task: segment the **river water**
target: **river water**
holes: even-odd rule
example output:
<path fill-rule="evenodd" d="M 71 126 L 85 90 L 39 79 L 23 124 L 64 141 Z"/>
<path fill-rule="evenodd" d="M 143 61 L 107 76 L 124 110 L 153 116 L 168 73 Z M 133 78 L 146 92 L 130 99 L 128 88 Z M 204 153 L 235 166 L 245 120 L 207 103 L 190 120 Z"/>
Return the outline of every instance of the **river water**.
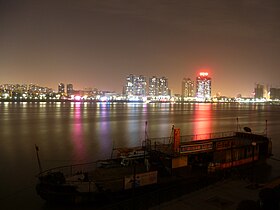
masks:
<path fill-rule="evenodd" d="M 174 104 L 165 103 L 157 104 L 127 103 L 87 103 L 75 102 L 33 103 L 23 102 L 19 103 L 4 102 L 0 104 L 0 174 L 0 209 L 52 209 L 35 193 L 36 175 L 39 171 L 36 157 L 35 144 L 39 147 L 39 153 L 43 169 L 64 165 L 91 161 L 109 158 L 113 147 L 126 147 L 139 146 L 145 138 L 145 129 L 149 137 L 169 137 L 173 125 L 181 130 L 181 135 L 188 135 L 210 133 L 214 132 L 235 131 L 246 126 L 251 128 L 253 132 L 262 133 L 267 131 L 268 136 L 272 138 L 274 159 L 280 159 L 280 106 L 257 104 L 229 104 L 225 103 L 213 104 L 204 103 Z M 268 164 L 272 166 L 271 177 L 280 176 L 280 162 L 273 160 L 268 160 Z"/>

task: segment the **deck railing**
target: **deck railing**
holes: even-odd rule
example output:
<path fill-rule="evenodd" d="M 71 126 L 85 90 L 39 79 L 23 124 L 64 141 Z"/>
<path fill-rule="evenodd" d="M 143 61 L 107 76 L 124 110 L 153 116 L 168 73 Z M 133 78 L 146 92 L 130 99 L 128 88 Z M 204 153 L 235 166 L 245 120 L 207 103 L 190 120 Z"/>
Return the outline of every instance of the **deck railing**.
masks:
<path fill-rule="evenodd" d="M 202 134 L 188 135 L 180 136 L 180 143 L 185 143 L 193 141 L 206 140 L 216 139 L 230 137 L 235 135 L 235 132 L 233 131 L 226 131 L 228 132 L 224 132 L 210 133 Z M 154 148 L 161 145 L 169 145 L 173 143 L 173 138 L 171 135 L 171 137 L 153 138 L 151 138 L 147 139 L 147 146 L 151 148 Z"/>
<path fill-rule="evenodd" d="M 65 175 L 68 176 L 72 176 L 72 175 L 81 173 L 94 170 L 95 169 L 96 169 L 99 163 L 98 161 L 94 161 L 96 162 L 91 162 L 80 164 L 75 164 L 62 166 L 53 168 L 46 170 L 39 174 L 38 173 L 38 177 L 46 175 L 49 173 L 57 172 L 61 172 Z"/>
<path fill-rule="evenodd" d="M 223 132 L 211 133 L 201 134 L 191 135 L 181 136 L 181 137 L 180 141 L 183 142 L 195 141 L 200 140 L 207 140 L 223 138 L 230 137 L 235 135 L 235 132 L 231 131 L 226 131 L 228 132 Z"/>

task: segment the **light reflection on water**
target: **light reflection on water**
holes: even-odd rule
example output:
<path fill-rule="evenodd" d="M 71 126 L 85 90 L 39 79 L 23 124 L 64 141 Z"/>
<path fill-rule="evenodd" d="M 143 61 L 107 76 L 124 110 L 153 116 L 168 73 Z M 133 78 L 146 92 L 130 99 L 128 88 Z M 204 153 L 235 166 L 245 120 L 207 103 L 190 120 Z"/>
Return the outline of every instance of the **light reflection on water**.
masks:
<path fill-rule="evenodd" d="M 195 104 L 194 118 L 193 135 L 200 134 L 210 134 L 212 131 L 212 119 L 211 121 L 212 113 L 211 104 L 207 104 Z"/>
<path fill-rule="evenodd" d="M 74 110 L 74 118 L 73 127 L 72 129 L 73 133 L 72 137 L 74 149 L 74 156 L 73 154 L 74 159 L 79 159 L 83 160 L 85 159 L 84 154 L 86 153 L 85 148 L 84 142 L 83 127 L 82 122 L 81 107 L 81 103 L 79 102 L 75 102 L 74 105 L 74 107 L 72 107 Z"/>
<path fill-rule="evenodd" d="M 241 128 L 245 126 L 252 127 L 253 131 L 261 132 L 265 130 L 265 120 L 268 119 L 269 133 L 277 132 L 278 129 L 274 130 L 270 126 L 279 124 L 278 111 L 279 107 L 256 105 L 222 104 L 139 104 L 120 104 L 98 103 L 94 104 L 77 102 L 69 103 L 5 103 L 1 103 L 1 138 L 5 139 L 3 147 L 15 147 L 20 144 L 27 145 L 31 142 L 35 142 L 47 151 L 47 156 L 57 156 L 57 159 L 70 159 L 83 160 L 88 158 L 93 159 L 107 156 L 114 145 L 118 147 L 127 146 L 136 146 L 141 144 L 145 137 L 145 123 L 147 120 L 148 124 L 147 130 L 149 137 L 159 137 L 170 136 L 172 125 L 181 129 L 181 135 L 205 134 L 213 132 L 228 131 L 236 130 L 236 118 L 238 118 Z M 52 150 L 60 153 L 52 155 Z"/>
<path fill-rule="evenodd" d="M 2 102 L 0 106 L 0 138 L 1 142 L 0 153 L 0 160 L 1 166 L 5 166 L 5 170 L 2 170 L 0 182 L 1 190 L 1 197 L 5 197 L 8 192 L 12 193 L 22 187 L 28 182 L 34 184 L 36 180 L 34 176 L 38 171 L 34 147 L 35 143 L 39 146 L 42 165 L 44 169 L 70 163 L 76 163 L 110 157 L 112 147 L 140 146 L 145 137 L 145 122 L 147 121 L 147 131 L 149 137 L 169 137 L 173 125 L 181 130 L 181 135 L 189 135 L 216 132 L 233 131 L 237 130 L 237 117 L 241 128 L 247 126 L 257 132 L 263 132 L 265 128 L 265 120 L 268 120 L 268 133 L 273 141 L 273 152 L 276 157 L 280 157 L 280 141 L 278 141 L 280 134 L 280 106 L 267 106 L 252 104 L 248 105 L 244 104 L 146 104 L 86 103 L 16 103 Z M 36 202 L 43 203 L 35 194 L 35 190 L 25 195 L 31 198 L 29 203 Z M 15 181 L 10 174 L 19 175 Z M 19 197 L 12 197 L 13 201 Z"/>

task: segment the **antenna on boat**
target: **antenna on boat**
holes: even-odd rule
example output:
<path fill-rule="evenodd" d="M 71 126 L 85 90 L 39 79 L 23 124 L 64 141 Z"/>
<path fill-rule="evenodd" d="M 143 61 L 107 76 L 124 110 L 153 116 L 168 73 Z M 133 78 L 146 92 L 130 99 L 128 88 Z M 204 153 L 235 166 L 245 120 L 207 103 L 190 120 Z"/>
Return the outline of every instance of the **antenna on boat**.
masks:
<path fill-rule="evenodd" d="M 114 139 L 112 145 L 111 158 L 112 159 L 113 158 L 113 154 L 115 149 L 114 143 Z"/>
<path fill-rule="evenodd" d="M 37 158 L 39 169 L 41 175 L 42 172 L 42 168 L 39 156 L 39 148 L 35 143 L 35 146 Z"/>
<path fill-rule="evenodd" d="M 147 121 L 145 121 L 145 142 L 148 138 L 147 127 Z"/>
<path fill-rule="evenodd" d="M 146 155 L 147 145 L 148 136 L 147 131 L 147 121 L 145 121 L 145 134 L 144 147 L 144 161 L 146 159 Z"/>
<path fill-rule="evenodd" d="M 172 143 L 174 139 L 173 140 L 174 136 L 174 130 L 175 126 L 173 124 L 172 126 L 172 131 L 171 129 L 170 140 L 169 138 L 170 142 L 168 143 Z"/>
<path fill-rule="evenodd" d="M 268 130 L 267 127 L 268 129 L 267 124 L 267 119 L 266 121 L 265 134 L 267 137 L 267 132 Z"/>

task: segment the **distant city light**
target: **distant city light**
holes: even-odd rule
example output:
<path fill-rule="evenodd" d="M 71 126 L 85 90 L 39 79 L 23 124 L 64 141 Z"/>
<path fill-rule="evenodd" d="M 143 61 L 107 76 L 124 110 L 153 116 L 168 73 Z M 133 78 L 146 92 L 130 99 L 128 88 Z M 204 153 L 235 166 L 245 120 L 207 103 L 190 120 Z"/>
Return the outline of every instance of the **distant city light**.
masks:
<path fill-rule="evenodd" d="M 104 102 L 108 100 L 109 99 L 105 96 L 101 96 L 103 97 L 100 97 L 100 100 Z"/>
<path fill-rule="evenodd" d="M 172 94 L 171 90 L 168 86 L 168 79 L 165 77 L 161 77 L 153 76 L 148 79 L 142 75 L 139 76 L 131 74 L 126 78 L 126 83 L 123 88 L 123 93 L 117 93 L 113 91 L 102 91 L 95 88 L 86 88 L 83 90 L 73 90 L 73 84 L 67 84 L 67 92 L 65 92 L 64 83 L 59 83 L 58 91 L 56 92 L 51 89 L 53 88 L 44 87 L 32 84 L 0 84 L 0 100 L 3 101 L 10 100 L 21 101 L 38 100 L 47 101 L 51 100 L 60 101 L 81 101 L 85 102 L 90 101 L 94 102 L 103 101 L 114 102 L 118 101 L 123 102 L 141 102 L 145 103 L 162 102 L 215 102 L 228 102 L 249 103 L 280 102 L 280 88 L 256 83 L 254 90 L 249 96 L 245 97 L 239 94 L 234 98 L 225 96 L 218 92 L 212 98 L 212 80 L 208 73 L 209 69 L 200 69 L 195 81 L 187 77 L 183 78 L 182 85 L 182 94 Z"/>
<path fill-rule="evenodd" d="M 81 96 L 75 96 L 74 99 L 78 101 L 82 100 L 81 99 Z"/>

